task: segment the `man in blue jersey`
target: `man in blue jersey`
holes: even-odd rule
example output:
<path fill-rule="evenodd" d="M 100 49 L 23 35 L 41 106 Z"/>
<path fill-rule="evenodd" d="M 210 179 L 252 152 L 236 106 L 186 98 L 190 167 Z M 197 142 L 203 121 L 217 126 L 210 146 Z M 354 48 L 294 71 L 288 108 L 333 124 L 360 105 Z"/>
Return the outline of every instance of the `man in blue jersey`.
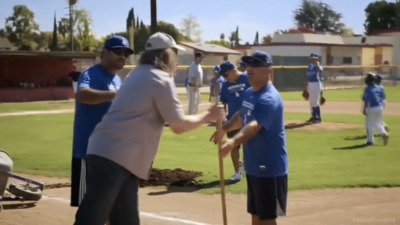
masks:
<path fill-rule="evenodd" d="M 224 125 L 220 131 L 216 131 L 211 137 L 211 140 L 215 142 L 221 140 L 225 133 L 233 130 L 241 128 L 239 132 L 234 136 L 223 141 L 219 154 L 224 157 L 236 146 L 243 143 L 244 161 L 248 188 L 247 195 L 247 210 L 252 216 L 252 220 L 251 224 L 255 225 L 268 224 L 276 224 L 276 219 L 278 215 L 285 215 L 286 211 L 288 164 L 283 116 L 283 102 L 278 92 L 271 82 L 272 64 L 272 58 L 267 52 L 257 51 L 249 56 L 243 56 L 241 60 L 247 64 L 247 68 L 248 80 L 251 86 L 244 94 L 243 102 L 239 111 Z"/>
<path fill-rule="evenodd" d="M 225 81 L 225 79 L 221 76 L 220 75 L 220 69 L 219 65 L 216 65 L 213 70 L 213 76 L 210 81 L 210 85 L 209 102 L 213 103 L 211 104 L 215 104 L 219 103 L 220 89 L 221 91 L 222 85 Z"/>
<path fill-rule="evenodd" d="M 227 120 L 231 119 L 233 115 L 237 112 L 242 105 L 243 97 L 244 93 L 250 86 L 250 85 L 247 79 L 247 74 L 241 72 L 236 68 L 235 64 L 229 61 L 224 61 L 220 66 L 220 74 L 227 80 L 223 84 L 221 90 L 220 96 L 220 100 L 224 105 L 225 110 L 227 110 Z M 236 181 L 240 180 L 242 175 L 239 170 L 240 158 L 240 154 L 239 150 L 241 145 L 237 145 L 231 152 L 231 157 L 234 169 L 234 173 L 231 177 L 230 180 Z M 238 129 L 228 132 L 227 135 L 228 137 L 232 137 L 240 130 Z"/>
<path fill-rule="evenodd" d="M 79 206 L 80 203 L 86 191 L 86 164 L 88 139 L 95 127 L 101 120 L 108 110 L 121 84 L 120 78 L 116 73 L 123 68 L 127 57 L 133 53 L 133 50 L 129 48 L 129 43 L 126 38 L 119 36 L 111 36 L 105 42 L 101 55 L 101 62 L 83 71 L 78 78 L 77 91 L 75 97 L 76 101 L 75 108 L 73 143 L 71 178 L 71 206 Z"/>
<path fill-rule="evenodd" d="M 389 134 L 385 131 L 382 117 L 385 98 L 385 94 L 382 88 L 378 86 L 374 83 L 375 79 L 375 75 L 370 73 L 366 75 L 365 82 L 367 86 L 364 91 L 362 98 L 363 102 L 363 113 L 365 116 L 365 123 L 367 134 L 367 140 L 366 145 L 374 145 L 374 140 L 373 131 L 375 128 L 383 139 L 383 144 L 387 145 L 389 137 Z"/>
<path fill-rule="evenodd" d="M 317 123 L 321 122 L 320 104 L 319 104 L 322 91 L 321 74 L 323 70 L 322 66 L 320 64 L 319 60 L 319 56 L 315 53 L 311 53 L 310 56 L 310 64 L 309 64 L 306 72 L 307 76 L 306 85 L 305 89 L 308 90 L 309 94 L 309 100 L 311 111 L 311 118 L 307 121 L 310 122 Z"/>

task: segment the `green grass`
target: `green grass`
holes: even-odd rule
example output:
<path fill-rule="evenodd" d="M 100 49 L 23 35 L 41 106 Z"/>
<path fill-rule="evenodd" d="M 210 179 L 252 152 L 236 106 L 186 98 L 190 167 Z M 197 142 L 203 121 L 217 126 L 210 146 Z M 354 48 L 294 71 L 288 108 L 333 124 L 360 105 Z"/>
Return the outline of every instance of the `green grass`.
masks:
<path fill-rule="evenodd" d="M 50 110 L 65 109 L 74 108 L 74 104 L 75 104 L 74 100 L 68 100 L 64 101 L 42 101 L 32 102 L 12 103 L 1 103 L 0 106 L 0 113 L 9 112 L 27 111 L 40 110 Z"/>
<path fill-rule="evenodd" d="M 50 110 L 65 109 L 69 109 L 74 107 L 74 100 L 70 100 L 66 101 L 41 101 L 37 102 L 15 103 L 0 103 L 0 113 L 9 112 L 27 111 L 40 110 Z M 352 89 L 325 90 L 324 95 L 328 101 L 361 101 L 361 96 L 363 92 L 363 88 L 356 88 Z M 388 102 L 400 102 L 400 87 L 395 87 L 389 86 L 385 88 L 386 96 Z M 284 100 L 303 100 L 301 95 L 301 91 L 290 91 L 286 92 L 279 92 Z M 202 103 L 207 103 L 209 98 L 209 93 L 201 93 L 200 98 Z M 187 103 L 187 98 L 185 94 L 179 94 L 178 99 L 183 103 Z"/>
<path fill-rule="evenodd" d="M 353 187 L 381 187 L 400 186 L 400 163 L 399 139 L 400 121 L 400 116 L 385 116 L 385 120 L 391 127 L 391 138 L 388 146 L 382 146 L 380 138 L 376 138 L 376 145 L 363 148 L 346 149 L 363 143 L 365 138 L 357 139 L 357 137 L 365 134 L 363 125 L 364 117 L 359 115 L 324 114 L 324 121 L 356 123 L 361 127 L 354 129 L 309 131 L 292 129 L 287 130 L 287 147 L 289 159 L 289 186 L 290 190 L 303 189 Z M 14 160 L 14 172 L 20 172 L 50 176 L 69 177 L 70 171 L 73 113 L 64 114 L 0 117 L 0 149 L 6 150 Z M 220 191 L 218 184 L 219 178 L 217 147 L 208 140 L 215 128 L 211 127 L 202 127 L 197 130 L 181 135 L 175 135 L 167 127 L 164 131 L 160 145 L 159 151 L 154 162 L 154 167 L 162 169 L 167 168 L 171 169 L 178 168 L 202 172 L 203 176 L 198 180 L 206 185 L 199 192 L 210 193 L 215 193 Z M 245 181 L 236 183 L 226 185 L 226 191 L 233 193 L 246 193 Z M 302 120 L 308 117 L 308 113 L 285 113 L 285 119 L 296 120 Z M 231 160 L 228 156 L 224 161 L 225 179 L 233 173 Z"/>
<path fill-rule="evenodd" d="M 361 101 L 361 97 L 363 93 L 364 88 L 355 88 L 351 89 L 344 89 L 324 90 L 323 92 L 324 98 L 325 96 L 328 101 Z M 400 87 L 387 86 L 386 88 L 385 86 L 385 91 L 386 97 L 388 102 L 400 102 Z M 302 91 L 289 91 L 285 92 L 280 92 L 281 95 L 284 100 L 303 100 L 302 96 L 301 95 Z"/>

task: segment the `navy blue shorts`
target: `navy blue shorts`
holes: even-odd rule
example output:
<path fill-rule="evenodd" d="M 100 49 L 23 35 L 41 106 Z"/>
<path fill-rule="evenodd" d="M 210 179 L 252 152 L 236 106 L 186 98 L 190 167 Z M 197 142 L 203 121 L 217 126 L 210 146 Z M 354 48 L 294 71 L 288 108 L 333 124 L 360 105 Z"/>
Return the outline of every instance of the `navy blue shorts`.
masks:
<path fill-rule="evenodd" d="M 282 176 L 278 177 L 265 178 L 257 177 L 246 175 L 247 179 L 247 185 L 248 189 L 247 198 L 247 210 L 250 214 L 258 216 L 260 220 L 270 220 L 275 219 L 279 216 L 283 216 L 286 215 L 287 189 L 287 175 Z"/>

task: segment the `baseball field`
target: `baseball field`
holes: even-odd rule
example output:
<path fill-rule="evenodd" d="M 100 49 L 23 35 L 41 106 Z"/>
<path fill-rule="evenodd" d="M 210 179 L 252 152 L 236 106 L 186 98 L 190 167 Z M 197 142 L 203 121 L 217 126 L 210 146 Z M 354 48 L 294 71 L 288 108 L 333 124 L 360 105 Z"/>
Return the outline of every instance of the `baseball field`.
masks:
<path fill-rule="evenodd" d="M 361 113 L 361 100 L 362 89 L 336 90 L 328 90 L 324 92 L 327 102 L 321 109 L 323 122 L 319 124 L 304 124 L 309 116 L 308 102 L 301 100 L 301 92 L 281 92 L 284 101 L 287 148 L 289 159 L 289 187 L 288 216 L 279 220 L 283 224 L 400 224 L 398 209 L 400 205 L 400 153 L 399 149 L 400 111 L 400 89 L 396 87 L 386 87 L 387 103 L 384 113 L 384 119 L 390 129 L 389 145 L 383 146 L 381 137 L 375 136 L 375 146 L 365 146 L 364 117 Z M 199 129 L 183 135 L 175 135 L 167 127 L 164 131 L 158 154 L 154 163 L 154 168 L 165 169 L 181 168 L 185 170 L 202 172 L 202 176 L 197 178 L 198 185 L 190 187 L 169 187 L 144 188 L 140 190 L 140 205 L 143 224 L 222 224 L 219 190 L 217 147 L 208 140 L 215 127 L 205 125 Z M 15 173 L 21 173 L 49 183 L 69 182 L 73 116 L 73 101 L 0 104 L 0 148 L 7 151 L 13 159 Z M 0 224 L 72 224 L 75 209 L 68 206 L 69 188 L 45 189 L 43 198 L 35 205 L 25 205 L 21 204 L 6 207 L 0 214 Z M 243 180 L 236 183 L 227 182 L 226 189 L 229 224 L 246 224 L 250 220 L 245 211 L 246 182 Z M 225 179 L 233 173 L 231 160 L 227 157 L 224 161 Z M 203 95 L 201 108 L 206 108 L 208 104 L 206 95 Z M 51 110 L 58 113 L 17 114 L 21 112 L 47 112 Z M 196 212 L 209 215 L 208 217 L 197 215 Z M 185 97 L 181 96 L 182 102 L 185 103 Z"/>

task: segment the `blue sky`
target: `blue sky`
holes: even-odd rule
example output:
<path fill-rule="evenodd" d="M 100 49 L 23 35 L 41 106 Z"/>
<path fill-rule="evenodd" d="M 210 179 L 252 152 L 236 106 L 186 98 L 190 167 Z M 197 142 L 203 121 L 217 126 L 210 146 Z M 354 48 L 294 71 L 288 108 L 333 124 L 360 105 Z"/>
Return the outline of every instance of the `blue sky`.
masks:
<path fill-rule="evenodd" d="M 174 24 L 179 30 L 182 19 L 190 15 L 194 16 L 200 24 L 199 30 L 202 31 L 202 41 L 219 39 L 221 33 L 224 33 L 226 37 L 239 26 L 239 35 L 243 45 L 246 41 L 253 42 L 257 31 L 261 37 L 280 29 L 288 29 L 294 27 L 293 13 L 301 4 L 302 0 L 283 0 L 277 1 L 264 0 L 157 0 L 158 20 L 162 20 Z M 133 7 L 135 11 L 135 16 L 138 16 L 146 25 L 150 25 L 150 0 L 78 0 L 77 7 L 90 11 L 93 22 L 92 28 L 98 36 L 103 36 L 109 33 L 123 31 L 126 25 L 126 19 L 129 9 Z M 1 0 L 0 7 L 0 28 L 4 28 L 5 24 L 5 19 L 12 14 L 14 5 L 21 4 L 26 5 L 35 15 L 35 20 L 39 25 L 41 31 L 52 31 L 53 27 L 53 20 L 54 12 L 57 12 L 57 19 L 68 15 L 67 0 Z M 323 3 L 327 3 L 337 12 L 342 14 L 342 21 L 348 27 L 352 28 L 356 34 L 362 34 L 364 30 L 365 15 L 364 10 L 374 0 L 322 0 Z M 389 2 L 395 2 L 395 0 L 389 0 Z"/>

